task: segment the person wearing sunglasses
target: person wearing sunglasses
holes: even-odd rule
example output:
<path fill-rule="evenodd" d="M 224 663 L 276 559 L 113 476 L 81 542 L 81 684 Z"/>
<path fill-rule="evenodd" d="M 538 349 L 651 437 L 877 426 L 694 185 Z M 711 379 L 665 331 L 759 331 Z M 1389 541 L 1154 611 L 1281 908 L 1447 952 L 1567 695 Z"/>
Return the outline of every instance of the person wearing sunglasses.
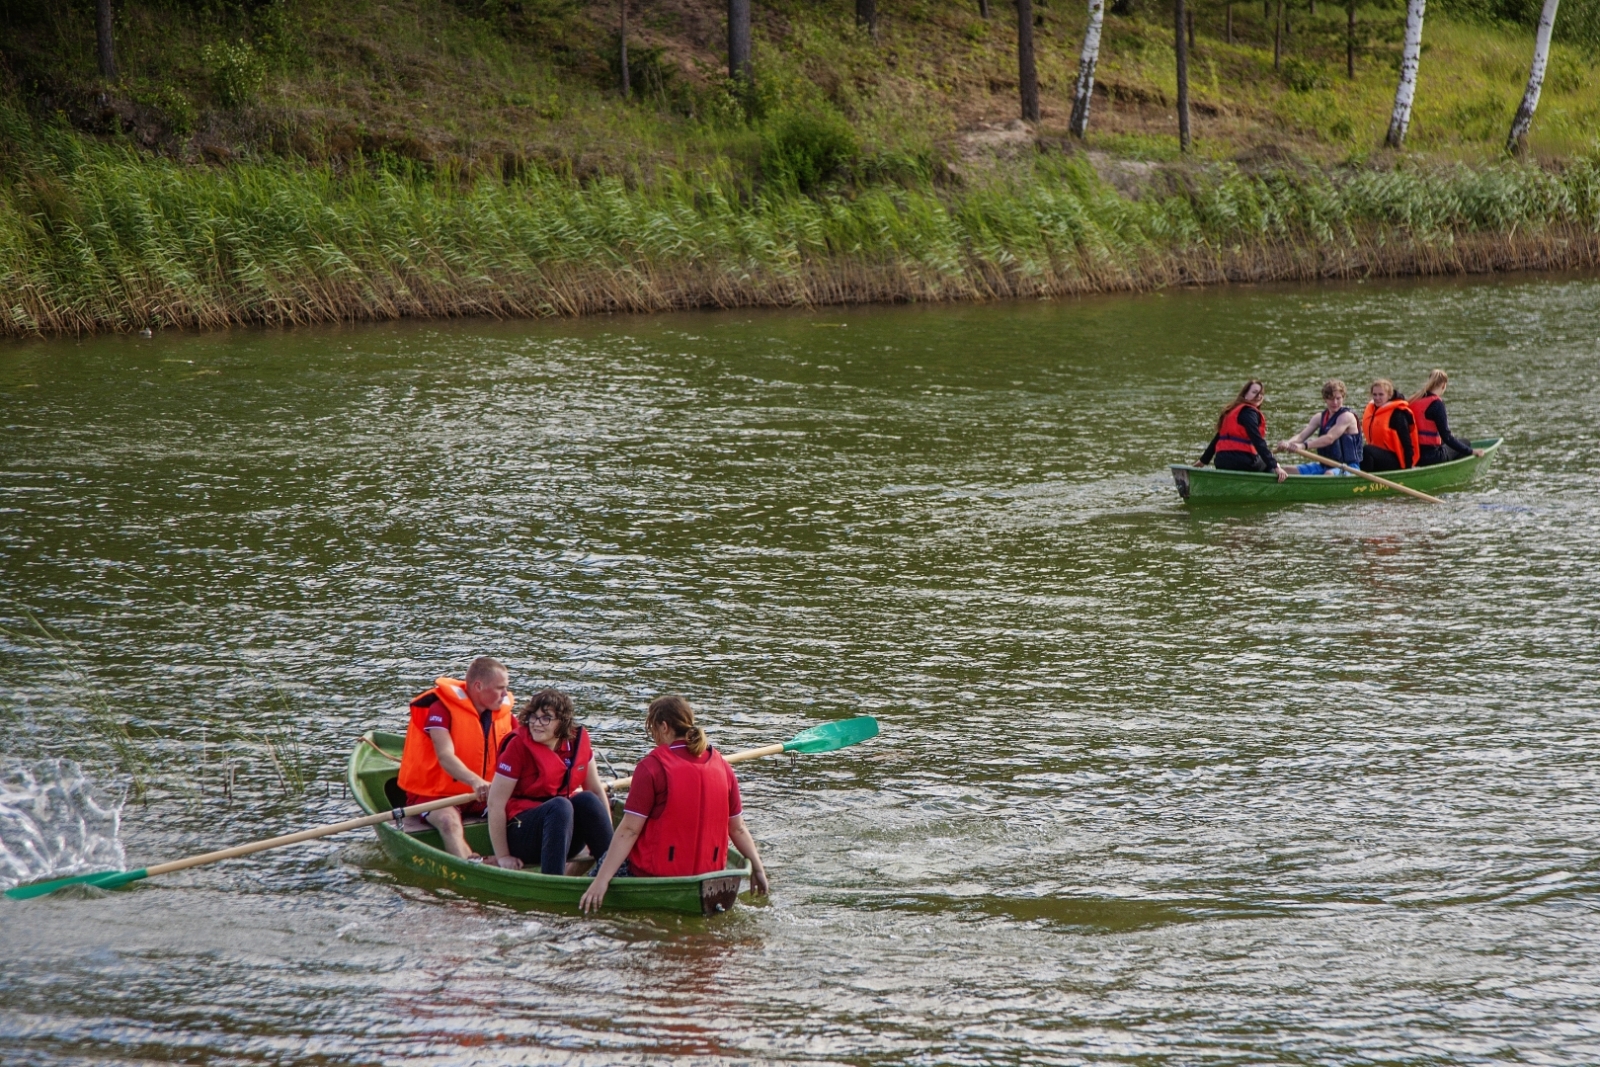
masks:
<path fill-rule="evenodd" d="M 495 856 L 484 861 L 510 870 L 537 863 L 543 874 L 577 873 L 582 868 L 573 862 L 586 846 L 593 857 L 603 856 L 613 837 L 609 803 L 585 729 L 573 722 L 573 703 L 567 694 L 549 687 L 533 695 L 517 715 L 518 725 L 499 753 L 487 800 L 489 833 Z"/>

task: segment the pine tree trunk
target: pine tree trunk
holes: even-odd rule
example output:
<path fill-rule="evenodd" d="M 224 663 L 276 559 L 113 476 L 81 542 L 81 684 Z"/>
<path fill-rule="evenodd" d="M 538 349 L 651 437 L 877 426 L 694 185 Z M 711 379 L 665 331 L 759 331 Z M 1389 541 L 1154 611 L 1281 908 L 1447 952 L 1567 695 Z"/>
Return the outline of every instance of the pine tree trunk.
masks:
<path fill-rule="evenodd" d="M 97 58 L 101 76 L 109 81 L 118 77 L 114 54 L 112 7 L 111 0 L 97 0 Z"/>
<path fill-rule="evenodd" d="M 991 18 L 991 13 L 989 0 L 979 0 L 979 7 L 980 15 L 983 19 L 987 20 Z"/>
<path fill-rule="evenodd" d="M 1083 138 L 1086 134 L 1102 30 L 1104 10 L 1104 0 L 1088 0 L 1088 18 L 1080 58 L 1080 66 L 1074 92 L 1074 100 L 1070 123 L 1070 131 L 1076 137 Z"/>
<path fill-rule="evenodd" d="M 751 15 L 750 0 L 728 0 L 728 68 L 730 77 L 748 81 L 751 75 Z"/>
<path fill-rule="evenodd" d="M 1348 0 L 1347 7 L 1347 39 L 1346 43 L 1347 73 L 1348 79 L 1353 81 L 1355 76 L 1356 26 L 1356 5 L 1355 0 Z"/>
<path fill-rule="evenodd" d="M 1273 66 L 1275 71 L 1281 71 L 1283 18 L 1283 0 L 1277 0 L 1276 11 L 1276 17 L 1274 21 L 1273 54 Z"/>
<path fill-rule="evenodd" d="M 1033 27 L 1034 18 L 1032 0 L 1016 0 L 1018 19 L 1018 63 L 1022 118 L 1026 121 L 1037 122 L 1041 114 L 1034 48 Z"/>
<path fill-rule="evenodd" d="M 878 24 L 876 6 L 876 0 L 855 0 L 856 19 L 857 27 L 866 30 L 876 42 L 878 35 Z"/>
<path fill-rule="evenodd" d="M 1390 123 L 1385 141 L 1387 147 L 1398 149 L 1403 146 L 1410 120 L 1416 85 L 1426 0 L 1409 0 L 1399 79 Z"/>
<path fill-rule="evenodd" d="M 1524 96 L 1513 120 L 1507 142 L 1507 152 L 1519 156 L 1525 154 L 1527 137 L 1540 96 L 1548 62 L 1550 42 L 1559 0 L 1544 0 L 1542 11 L 1536 34 L 1534 55 Z"/>
<path fill-rule="evenodd" d="M 1187 50 L 1185 19 L 1186 8 L 1185 0 L 1175 0 L 1174 16 L 1178 118 L 1180 150 L 1186 154 L 1190 149 L 1191 145 L 1188 87 Z"/>
<path fill-rule="evenodd" d="M 627 0 L 619 0 L 620 15 L 619 38 L 619 53 L 621 77 L 621 93 L 624 99 L 630 98 L 631 92 L 627 46 Z"/>

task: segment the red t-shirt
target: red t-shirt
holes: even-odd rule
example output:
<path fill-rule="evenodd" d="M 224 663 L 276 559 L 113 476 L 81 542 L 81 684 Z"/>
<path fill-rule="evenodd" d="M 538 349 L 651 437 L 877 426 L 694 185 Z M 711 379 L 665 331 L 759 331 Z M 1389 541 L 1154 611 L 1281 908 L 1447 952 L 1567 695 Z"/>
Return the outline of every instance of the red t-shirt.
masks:
<path fill-rule="evenodd" d="M 530 747 L 541 743 L 532 740 L 519 728 L 507 742 L 499 755 L 496 765 L 496 774 L 518 779 L 506 808 L 508 818 L 513 818 L 525 811 L 537 808 L 542 801 L 530 798 L 555 796 L 561 784 L 561 774 L 548 777 L 541 775 L 541 767 Z M 567 792 L 574 792 L 583 787 L 587 774 L 591 752 L 586 730 L 572 766 Z M 573 740 L 563 740 L 555 745 L 554 754 L 564 762 L 574 759 Z"/>
<path fill-rule="evenodd" d="M 657 753 L 653 751 L 636 765 L 625 805 L 625 812 L 641 816 L 647 819 L 662 816 L 667 801 L 666 772 L 659 766 Z M 730 818 L 742 814 L 742 805 L 737 780 L 730 765 L 728 771 L 729 787 L 728 810 Z M 710 759 L 710 749 L 697 758 L 689 756 L 685 742 L 676 742 L 668 748 L 672 756 L 702 764 Z"/>

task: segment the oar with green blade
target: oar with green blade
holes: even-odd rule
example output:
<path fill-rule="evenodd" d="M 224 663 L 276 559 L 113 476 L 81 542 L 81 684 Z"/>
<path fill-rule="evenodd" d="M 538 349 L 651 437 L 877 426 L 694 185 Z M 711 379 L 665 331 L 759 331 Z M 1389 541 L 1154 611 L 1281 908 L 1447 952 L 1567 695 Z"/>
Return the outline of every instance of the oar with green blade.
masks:
<path fill-rule="evenodd" d="M 473 792 L 451 797 L 254 842 L 131 871 L 106 871 L 70 876 L 20 885 L 7 890 L 4 895 L 12 899 L 29 899 L 45 895 L 69 886 L 84 885 L 105 889 L 115 888 L 141 879 L 324 837 L 387 821 L 472 802 L 477 798 Z"/>
<path fill-rule="evenodd" d="M 870 716 L 859 716 L 824 724 L 804 730 L 788 741 L 732 754 L 724 757 L 729 764 L 786 752 L 805 753 L 820 753 L 844 748 L 872 738 L 880 732 L 876 719 Z M 609 789 L 627 788 L 633 779 L 629 776 L 605 783 Z"/>

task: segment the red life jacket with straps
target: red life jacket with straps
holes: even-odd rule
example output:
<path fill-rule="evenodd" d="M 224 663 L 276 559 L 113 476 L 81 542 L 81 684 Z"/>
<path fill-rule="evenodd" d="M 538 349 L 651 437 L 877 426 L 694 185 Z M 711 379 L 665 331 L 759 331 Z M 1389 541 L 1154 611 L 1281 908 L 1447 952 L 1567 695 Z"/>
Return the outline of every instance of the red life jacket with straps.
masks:
<path fill-rule="evenodd" d="M 1266 432 L 1266 420 L 1257 404 L 1240 403 L 1229 409 L 1220 419 L 1216 452 L 1231 451 L 1255 454 L 1256 449 L 1250 438 L 1248 433 L 1239 420 L 1238 415 L 1243 408 L 1248 407 L 1255 410 L 1260 419 L 1259 428 L 1264 439 Z"/>
<path fill-rule="evenodd" d="M 666 801 L 661 816 L 649 819 L 629 855 L 629 866 L 651 876 L 687 876 L 726 869 L 727 863 L 729 804 L 732 769 L 716 749 L 709 749 L 698 759 L 660 745 L 651 753 L 666 778 Z"/>
<path fill-rule="evenodd" d="M 1379 409 L 1369 400 L 1362 417 L 1362 434 L 1367 444 L 1382 448 L 1392 453 L 1402 468 L 1406 467 L 1406 453 L 1399 433 L 1391 425 L 1392 416 L 1399 410 L 1410 411 L 1410 404 L 1403 398 L 1396 397 Z M 1418 432 L 1414 415 L 1409 430 L 1410 455 L 1414 466 L 1418 453 Z"/>
<path fill-rule="evenodd" d="M 589 736 L 582 726 L 577 727 L 577 738 L 560 742 L 555 750 L 535 740 L 519 725 L 501 747 L 502 764 L 496 770 L 506 775 L 504 758 L 515 749 L 531 758 L 537 769 L 536 782 L 533 794 L 514 791 L 507 803 L 507 815 L 512 817 L 536 808 L 545 801 L 557 796 L 570 796 L 582 790 L 593 756 Z"/>
<path fill-rule="evenodd" d="M 1426 413 L 1438 398 L 1435 394 L 1430 393 L 1409 402 L 1409 407 L 1415 423 L 1418 443 L 1423 447 L 1438 447 L 1442 445 L 1442 437 L 1436 424 Z"/>
<path fill-rule="evenodd" d="M 467 693 L 464 682 L 441 676 L 433 688 L 416 697 L 410 704 L 410 717 L 398 777 L 399 787 L 416 796 L 440 798 L 474 791 L 471 785 L 457 780 L 439 764 L 436 750 L 424 724 L 440 703 L 446 709 L 449 734 L 457 757 L 486 781 L 494 776 L 493 760 L 501 745 L 514 729 L 513 695 L 508 691 L 499 708 L 492 711 L 486 728 L 483 720 Z"/>

